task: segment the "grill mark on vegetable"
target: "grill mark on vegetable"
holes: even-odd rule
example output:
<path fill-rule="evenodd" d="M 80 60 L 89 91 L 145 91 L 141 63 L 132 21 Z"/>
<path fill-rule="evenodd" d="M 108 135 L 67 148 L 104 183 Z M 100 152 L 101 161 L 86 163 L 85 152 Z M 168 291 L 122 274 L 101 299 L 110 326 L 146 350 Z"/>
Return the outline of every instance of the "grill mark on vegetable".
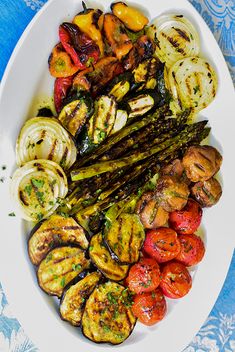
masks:
<path fill-rule="evenodd" d="M 184 50 L 182 49 L 184 48 L 180 48 L 180 46 L 178 42 L 172 38 L 168 36 L 163 32 L 160 32 L 161 35 L 166 39 L 167 39 L 172 46 L 177 49 L 178 52 L 185 56 L 186 54 Z"/>
<path fill-rule="evenodd" d="M 29 206 L 29 204 L 26 200 L 26 199 L 22 190 L 20 190 L 19 193 L 19 197 L 22 202 L 25 206 Z"/>
<path fill-rule="evenodd" d="M 44 173 L 45 170 L 41 164 L 39 163 L 34 163 L 34 165 L 32 166 L 37 167 L 38 172 L 39 171 L 43 171 Z"/>
<path fill-rule="evenodd" d="M 39 231 L 42 233 L 54 231 L 67 230 L 78 230 L 81 228 L 78 226 L 63 226 L 59 227 L 49 228 L 42 231 Z"/>
<path fill-rule="evenodd" d="M 61 178 L 63 178 L 63 176 L 62 172 L 58 169 L 56 167 L 56 171 Z"/>
<path fill-rule="evenodd" d="M 118 232 L 117 230 L 118 234 L 118 240 L 121 244 L 122 243 L 122 239 L 121 235 L 122 231 L 121 233 L 122 229 L 122 226 L 123 222 L 121 217 L 118 222 Z M 120 255 L 120 253 L 122 251 L 118 251 Z M 120 246 L 117 247 L 120 248 Z"/>
<path fill-rule="evenodd" d="M 65 163 L 67 158 L 68 152 L 68 147 L 66 146 L 64 153 L 61 159 L 60 164 L 62 167 Z"/>
<path fill-rule="evenodd" d="M 195 166 L 202 171 L 205 171 L 204 167 L 201 165 L 197 163 L 194 163 Z"/>
<path fill-rule="evenodd" d="M 132 328 L 132 324 L 127 311 L 126 308 L 124 314 L 125 314 L 126 322 L 130 331 Z"/>
<path fill-rule="evenodd" d="M 41 133 L 41 140 L 43 140 L 45 138 L 46 134 L 46 130 L 42 130 Z M 37 144 L 38 144 L 38 143 L 37 142 Z"/>
<path fill-rule="evenodd" d="M 189 95 L 191 95 L 192 91 L 189 81 L 190 77 L 187 77 L 185 81 L 185 82 Z"/>
<path fill-rule="evenodd" d="M 77 113 L 79 110 L 81 106 L 81 102 L 79 100 L 79 103 L 78 103 L 70 114 L 66 114 L 65 123 L 66 126 L 69 126 L 70 122 L 75 118 Z"/>
<path fill-rule="evenodd" d="M 210 163 L 211 163 L 211 159 L 206 156 L 203 152 L 199 151 L 198 150 L 198 154 L 208 161 Z"/>
<path fill-rule="evenodd" d="M 179 35 L 187 41 L 190 42 L 190 39 L 186 33 L 186 32 L 178 28 L 172 27 Z"/>
<path fill-rule="evenodd" d="M 131 228 L 129 240 L 128 249 L 129 257 L 129 261 L 133 262 L 131 261 L 133 261 L 132 254 L 133 254 L 132 250 L 132 246 L 133 232 L 134 222 L 131 222 Z"/>
<path fill-rule="evenodd" d="M 198 72 L 196 72 L 195 71 L 194 76 L 196 80 L 198 88 L 199 87 L 198 91 L 201 93 L 202 91 L 201 83 L 200 76 Z"/>
<path fill-rule="evenodd" d="M 54 154 L 57 143 L 58 142 L 56 138 L 53 143 L 52 147 L 48 156 L 48 159 L 51 160 L 53 159 Z"/>

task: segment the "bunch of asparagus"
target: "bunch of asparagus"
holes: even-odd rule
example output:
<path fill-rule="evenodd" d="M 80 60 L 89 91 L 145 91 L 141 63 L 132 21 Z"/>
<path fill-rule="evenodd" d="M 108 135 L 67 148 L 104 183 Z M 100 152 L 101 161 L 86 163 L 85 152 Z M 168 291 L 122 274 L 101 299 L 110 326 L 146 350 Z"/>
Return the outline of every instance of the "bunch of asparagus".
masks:
<path fill-rule="evenodd" d="M 205 127 L 208 121 L 203 121 L 191 124 L 187 124 L 187 122 L 190 111 L 186 110 L 176 118 L 166 116 L 166 107 L 164 106 L 157 110 L 154 114 L 147 116 L 136 122 L 124 128 L 112 136 L 108 138 L 92 153 L 79 159 L 71 171 L 71 177 L 70 194 L 65 201 L 63 211 L 75 215 L 79 222 L 89 230 L 88 221 L 95 215 L 99 214 L 113 204 L 122 200 L 129 196 L 137 193 L 159 170 L 161 166 L 183 155 L 188 146 L 199 143 L 208 136 L 211 128 Z"/>

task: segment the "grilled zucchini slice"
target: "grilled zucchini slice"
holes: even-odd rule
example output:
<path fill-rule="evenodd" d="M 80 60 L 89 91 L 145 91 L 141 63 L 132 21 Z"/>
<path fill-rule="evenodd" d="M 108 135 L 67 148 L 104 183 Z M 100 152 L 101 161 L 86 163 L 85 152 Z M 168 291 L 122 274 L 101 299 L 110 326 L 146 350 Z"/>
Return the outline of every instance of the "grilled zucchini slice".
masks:
<path fill-rule="evenodd" d="M 106 95 L 102 95 L 95 103 L 95 112 L 89 122 L 88 135 L 93 144 L 99 144 L 108 136 L 112 129 L 114 124 L 117 110 L 116 103 L 115 99 Z"/>
<path fill-rule="evenodd" d="M 64 127 L 76 138 L 81 131 L 82 128 L 92 114 L 93 112 L 93 104 L 92 100 L 90 96 L 87 95 L 85 96 L 70 102 L 66 105 L 64 107 L 60 113 L 58 117 Z"/>
<path fill-rule="evenodd" d="M 120 108 L 124 108 L 128 112 L 129 116 L 129 118 L 134 118 L 140 116 L 142 116 L 149 112 L 154 108 L 158 106 L 161 101 L 161 97 L 159 93 L 153 90 L 149 89 L 142 92 L 137 92 L 135 93 L 124 102 L 122 103 L 121 104 Z"/>
<path fill-rule="evenodd" d="M 85 302 L 98 283 L 101 277 L 101 274 L 97 272 L 94 272 L 89 274 L 84 278 L 68 288 L 64 293 L 60 305 L 60 312 L 62 319 L 70 323 L 75 326 L 79 326 L 81 321 L 83 311 L 85 306 Z"/>
<path fill-rule="evenodd" d="M 119 110 L 121 109 L 117 110 L 115 122 L 112 130 L 110 134 L 113 134 L 118 131 L 126 125 L 128 119 L 128 115 L 126 111 L 124 110 Z"/>
<path fill-rule="evenodd" d="M 139 252 L 142 246 L 143 242 L 145 238 L 145 234 L 143 226 L 140 221 L 139 217 L 137 215 L 133 214 L 122 213 L 113 223 L 111 227 L 105 234 L 105 240 L 111 252 L 116 260 L 123 264 L 129 264 L 136 263 L 139 258 Z"/>
<path fill-rule="evenodd" d="M 44 260 L 39 265 L 37 274 L 39 286 L 47 293 L 50 295 L 61 297 L 65 286 L 75 278 L 79 274 L 90 266 L 90 261 L 85 258 L 85 251 L 79 248 L 73 247 L 65 246 L 56 248 L 49 252 Z"/>
<path fill-rule="evenodd" d="M 127 72 L 125 73 L 120 75 L 114 78 L 107 90 L 107 93 L 115 97 L 117 102 L 121 101 L 126 94 L 130 92 L 132 85 L 133 78 L 133 74 L 131 72 Z"/>
<path fill-rule="evenodd" d="M 38 265 L 51 249 L 61 244 L 74 244 L 79 246 L 84 249 L 87 249 L 89 243 L 86 237 L 84 229 L 71 217 L 67 218 L 55 214 L 40 224 L 40 226 L 36 225 L 32 231 L 31 236 L 28 243 L 28 250 L 31 261 L 34 265 Z"/>
<path fill-rule="evenodd" d="M 105 342 L 113 344 L 119 344 L 126 340 L 131 333 L 136 323 L 136 319 L 133 314 L 130 307 L 131 305 L 128 294 L 124 287 L 117 283 L 110 281 L 106 282 L 106 283 L 98 285 L 87 300 L 84 312 L 82 318 L 82 329 L 83 333 L 86 337 L 94 342 Z"/>
<path fill-rule="evenodd" d="M 102 235 L 103 234 L 99 233 L 92 237 L 89 248 L 89 255 L 91 260 L 96 267 L 102 272 L 105 277 L 114 281 L 119 281 L 124 279 L 127 275 L 127 274 L 129 267 L 128 265 L 121 265 L 114 260 L 111 256 L 103 241 Z"/>

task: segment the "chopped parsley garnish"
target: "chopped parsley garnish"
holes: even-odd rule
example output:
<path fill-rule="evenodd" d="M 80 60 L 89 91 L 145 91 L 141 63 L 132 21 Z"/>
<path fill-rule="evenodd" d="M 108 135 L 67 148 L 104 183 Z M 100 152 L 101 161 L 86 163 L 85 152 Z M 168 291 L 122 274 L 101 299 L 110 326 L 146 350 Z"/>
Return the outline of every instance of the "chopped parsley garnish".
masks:
<path fill-rule="evenodd" d="M 48 255 L 46 258 L 45 262 L 48 263 L 51 259 L 52 261 L 52 254 L 51 253 L 49 254 Z"/>
<path fill-rule="evenodd" d="M 106 324 L 105 326 L 104 324 L 103 329 L 105 332 L 109 332 L 110 330 L 110 326 L 109 328 Z"/>
<path fill-rule="evenodd" d="M 107 297 L 110 303 L 115 304 L 117 304 L 118 303 L 117 298 L 111 293 L 113 292 L 108 292 L 107 295 Z"/>
<path fill-rule="evenodd" d="M 42 188 L 45 182 L 43 181 L 45 180 L 43 180 L 32 178 L 32 184 L 37 188 Z"/>
<path fill-rule="evenodd" d="M 42 213 L 38 213 L 37 216 L 37 220 L 40 221 L 42 220 L 43 216 L 43 214 Z"/>
<path fill-rule="evenodd" d="M 91 57 L 87 60 L 86 65 L 86 67 L 88 67 L 92 66 L 93 62 L 94 64 L 94 59 L 95 58 Z"/>
<path fill-rule="evenodd" d="M 95 247 L 91 246 L 89 247 L 89 251 L 92 251 L 94 248 Z"/>
<path fill-rule="evenodd" d="M 37 197 L 39 202 L 43 204 L 45 201 L 44 196 L 44 192 L 37 191 L 36 194 Z"/>
<path fill-rule="evenodd" d="M 78 271 L 83 267 L 79 264 L 72 264 L 72 268 L 74 271 Z"/>
<path fill-rule="evenodd" d="M 30 185 L 25 186 L 25 190 L 24 188 L 25 192 L 29 195 L 27 196 L 31 196 L 32 188 L 32 186 Z"/>
<path fill-rule="evenodd" d="M 148 280 L 146 283 L 142 282 L 141 281 L 140 286 L 145 287 L 143 288 L 148 288 L 151 284 L 151 280 Z"/>
<path fill-rule="evenodd" d="M 14 212 L 12 212 L 8 214 L 8 216 L 13 217 L 15 217 L 16 216 Z"/>
<path fill-rule="evenodd" d="M 195 95 L 200 89 L 199 85 L 195 86 L 193 89 Z"/>
<path fill-rule="evenodd" d="M 64 287 L 66 282 L 65 277 L 62 278 L 60 283 L 61 287 Z"/>

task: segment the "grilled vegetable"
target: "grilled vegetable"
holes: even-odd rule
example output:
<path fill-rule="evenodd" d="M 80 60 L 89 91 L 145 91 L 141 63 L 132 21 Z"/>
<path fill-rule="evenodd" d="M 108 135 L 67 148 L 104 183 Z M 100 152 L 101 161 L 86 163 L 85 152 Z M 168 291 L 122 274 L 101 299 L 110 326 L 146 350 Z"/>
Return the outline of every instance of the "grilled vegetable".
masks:
<path fill-rule="evenodd" d="M 120 19 L 125 25 L 127 28 L 135 32 L 142 30 L 148 23 L 149 22 L 147 18 L 140 11 L 135 8 L 131 6 L 129 6 L 122 2 L 117 2 L 112 4 L 111 5 L 111 9 L 114 15 Z"/>
<path fill-rule="evenodd" d="M 178 177 L 171 176 L 165 175 L 167 176 L 161 176 L 157 182 L 157 186 L 155 190 L 155 195 L 158 200 L 159 205 L 164 209 L 169 212 L 171 212 L 175 210 L 181 210 L 186 204 L 187 203 L 190 192 L 188 187 L 187 184 L 177 178 Z"/>
<path fill-rule="evenodd" d="M 126 32 L 124 24 L 114 15 L 108 13 L 104 15 L 103 31 L 108 43 L 109 43 L 113 52 L 120 61 L 130 50 L 131 50 L 133 46 L 132 42 L 128 36 Z"/>
<path fill-rule="evenodd" d="M 67 321 L 75 326 L 79 326 L 81 321 L 85 305 L 85 302 L 96 286 L 101 278 L 101 274 L 97 272 L 87 274 L 84 278 L 68 288 L 63 295 L 60 305 L 60 314 L 63 320 Z"/>
<path fill-rule="evenodd" d="M 79 66 L 76 66 L 72 61 L 68 53 L 66 52 L 61 44 L 57 44 L 53 49 L 51 54 L 49 57 L 48 61 L 50 74 L 54 77 L 58 78 L 61 77 L 67 77 L 71 76 L 76 73 L 79 69 Z"/>
<path fill-rule="evenodd" d="M 155 41 L 156 45 L 156 55 L 161 61 L 166 63 L 167 67 L 171 66 L 177 61 L 187 57 L 194 56 L 198 56 L 200 49 L 199 37 L 197 32 L 193 25 L 187 18 L 182 15 L 166 14 L 167 15 L 162 15 L 155 20 L 151 26 L 147 29 L 147 35 Z"/>
<path fill-rule="evenodd" d="M 73 78 L 74 77 L 70 76 L 68 77 L 64 77 L 56 78 L 54 85 L 54 102 L 56 111 L 58 114 L 61 110 L 63 106 L 63 101 L 66 96 L 68 91 L 71 87 L 72 86 Z"/>
<path fill-rule="evenodd" d="M 104 52 L 104 46 L 102 38 L 102 35 L 100 30 L 98 24 L 99 19 L 102 14 L 102 11 L 98 9 L 87 9 L 85 6 L 84 1 L 83 3 L 84 11 L 76 15 L 73 20 L 73 23 L 77 25 L 81 31 L 85 33 L 98 45 L 100 52 L 101 57 L 103 56 Z"/>
<path fill-rule="evenodd" d="M 103 241 L 102 235 L 103 234 L 99 233 L 92 237 L 89 248 L 89 255 L 91 260 L 98 269 L 102 272 L 105 277 L 111 280 L 115 281 L 119 281 L 124 279 L 127 275 L 127 274 L 129 267 L 128 265 L 121 265 L 119 264 L 113 259 L 105 245 Z"/>
<path fill-rule="evenodd" d="M 123 102 L 121 106 L 125 108 L 129 114 L 129 118 L 132 118 L 145 115 L 147 113 L 148 113 L 157 106 L 158 106 L 161 100 L 161 96 L 153 90 L 147 90 L 140 93 L 140 92 L 135 93 L 124 102 Z"/>
<path fill-rule="evenodd" d="M 107 88 L 107 93 L 115 97 L 117 102 L 121 101 L 123 98 L 131 89 L 132 82 L 133 78 L 133 74 L 130 72 L 126 72 L 114 78 Z"/>
<path fill-rule="evenodd" d="M 74 244 L 79 246 L 84 249 L 88 249 L 88 241 L 86 237 L 85 233 L 83 229 L 72 217 L 66 218 L 62 216 L 54 214 L 49 218 L 40 224 L 40 226 L 36 225 L 36 227 L 32 230 L 28 245 L 29 256 L 31 261 L 34 265 L 38 265 L 41 261 L 47 254 L 52 248 L 62 244 Z"/>
<path fill-rule="evenodd" d="M 58 117 L 64 127 L 75 137 L 77 137 L 81 130 L 83 126 L 92 114 L 93 112 L 93 103 L 91 98 L 87 95 L 85 96 L 80 98 L 80 99 L 72 101 L 63 108 Z"/>
<path fill-rule="evenodd" d="M 113 127 L 115 121 L 117 109 L 115 98 L 104 95 L 100 97 L 95 101 L 95 111 L 93 115 L 89 121 L 88 134 L 89 140 L 94 144 L 100 144 L 110 133 Z"/>
<path fill-rule="evenodd" d="M 66 195 L 68 190 L 67 179 L 61 167 L 54 162 L 49 160 L 40 159 L 36 161 L 30 161 L 15 171 L 12 178 L 10 191 L 13 199 L 18 207 L 22 217 L 26 220 L 31 221 L 39 221 L 53 213 L 57 208 L 59 206 L 58 199 L 63 199 Z"/>
<path fill-rule="evenodd" d="M 135 68 L 133 72 L 134 78 L 135 83 L 140 85 L 138 89 L 138 90 L 147 89 L 154 89 L 157 85 L 157 74 L 156 76 L 157 70 L 159 70 L 160 69 L 162 65 L 159 60 L 155 58 L 151 58 L 143 61 Z"/>
<path fill-rule="evenodd" d="M 88 79 L 88 73 L 92 72 L 93 69 L 90 67 L 86 69 L 77 73 L 74 77 L 72 83 L 72 87 L 73 91 L 80 92 L 85 92 L 90 91 L 91 87 L 91 84 Z"/>
<path fill-rule="evenodd" d="M 152 39 L 149 38 L 145 35 L 141 35 L 134 44 L 133 47 L 128 54 L 124 59 L 124 66 L 125 70 L 132 70 L 137 67 L 140 62 L 146 59 L 151 58 L 155 50 L 155 45 Z"/>
<path fill-rule="evenodd" d="M 63 247 L 56 248 L 49 252 L 44 260 L 40 264 L 38 268 L 37 274 L 39 286 L 47 293 L 50 295 L 61 297 L 64 289 L 66 285 L 70 282 L 84 270 L 89 268 L 90 262 L 85 257 L 85 253 L 82 249 L 74 247 L 65 246 Z"/>
<path fill-rule="evenodd" d="M 194 234 L 182 234 L 178 236 L 180 242 L 181 248 L 180 252 L 179 253 L 175 259 L 180 262 L 186 266 L 192 266 L 196 265 L 200 262 L 201 262 L 204 256 L 205 252 L 205 246 L 201 238 L 198 236 Z"/>
<path fill-rule="evenodd" d="M 37 117 L 27 120 L 21 129 L 16 144 L 16 161 L 18 166 L 24 165 L 28 161 L 39 159 L 47 159 L 55 162 L 63 168 L 67 169 L 71 167 L 76 160 L 77 150 L 73 140 L 69 134 L 55 118 L 46 118 Z"/>
<path fill-rule="evenodd" d="M 60 40 L 64 48 L 71 57 L 75 65 L 79 67 L 80 71 L 86 69 L 89 62 L 97 62 L 100 55 L 100 51 L 98 46 L 88 35 L 81 31 L 77 25 L 73 23 L 65 22 L 60 25 L 59 30 L 59 34 Z"/>
<path fill-rule="evenodd" d="M 126 124 L 128 119 L 128 115 L 126 111 L 124 110 L 118 109 L 116 115 L 115 123 L 114 124 L 112 130 L 110 134 L 111 135 L 122 129 Z"/>
<path fill-rule="evenodd" d="M 213 176 L 219 171 L 222 161 L 222 157 L 216 148 L 206 145 L 202 146 L 198 145 L 199 146 L 193 146 L 188 148 L 183 158 L 183 164 L 187 176 L 192 182 L 205 181 L 209 179 Z"/>
<path fill-rule="evenodd" d="M 139 258 L 139 252 L 142 246 L 145 236 L 144 229 L 137 215 L 133 214 L 122 213 L 118 218 L 112 225 L 105 235 L 105 240 L 111 252 L 115 255 L 115 259 L 121 263 L 125 264 L 129 264 L 136 263 Z"/>
<path fill-rule="evenodd" d="M 211 65 L 206 61 L 198 57 L 191 57 L 177 61 L 169 70 L 167 78 L 167 85 L 173 98 L 173 100 L 170 105 L 173 112 L 182 110 L 182 108 L 192 108 L 196 111 L 200 111 L 209 105 L 215 97 L 217 89 L 217 77 L 215 72 Z"/>
<path fill-rule="evenodd" d="M 154 193 L 149 191 L 144 193 L 139 200 L 136 206 L 136 212 L 139 216 L 142 223 L 145 228 L 150 229 L 156 228 L 162 226 L 164 226 L 167 222 L 169 215 L 167 211 L 162 208 L 164 207 L 159 206 L 158 201 L 154 195 Z"/>
<path fill-rule="evenodd" d="M 82 332 L 86 337 L 95 342 L 108 342 L 112 344 L 120 344 L 130 335 L 136 323 L 136 319 L 133 315 L 130 307 L 132 303 L 127 292 L 124 287 L 117 283 L 109 281 L 108 282 L 98 285 L 91 294 L 86 303 L 85 310 L 82 317 Z"/>
<path fill-rule="evenodd" d="M 198 182 L 192 187 L 191 192 L 193 196 L 202 207 L 210 207 L 216 204 L 219 200 L 222 194 L 222 188 L 218 180 L 217 180 L 213 177 L 208 180 L 201 182 L 203 181 Z"/>
<path fill-rule="evenodd" d="M 98 96 L 97 95 L 105 86 L 108 83 L 116 76 L 124 72 L 123 71 L 122 64 L 119 62 L 117 58 L 109 56 L 107 56 L 98 61 L 93 67 L 93 71 L 87 74 L 88 79 L 91 85 L 91 91 L 93 95 L 94 96 Z"/>

